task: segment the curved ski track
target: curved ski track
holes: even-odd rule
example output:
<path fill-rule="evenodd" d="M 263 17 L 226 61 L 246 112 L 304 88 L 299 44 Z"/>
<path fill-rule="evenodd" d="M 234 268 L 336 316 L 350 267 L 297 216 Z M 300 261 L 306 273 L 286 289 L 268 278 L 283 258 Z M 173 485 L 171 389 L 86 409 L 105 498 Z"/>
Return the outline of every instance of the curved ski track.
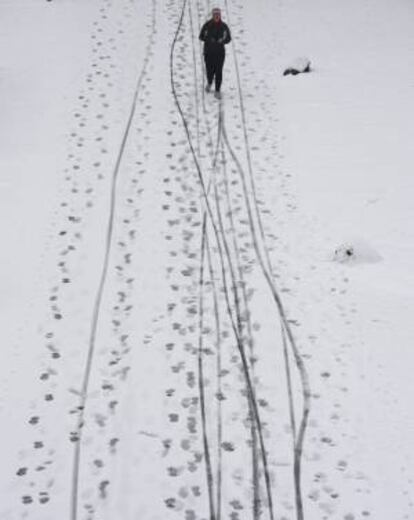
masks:
<path fill-rule="evenodd" d="M 87 405 L 88 389 L 95 351 L 96 337 L 103 295 L 107 279 L 109 263 L 113 240 L 113 233 L 116 209 L 117 183 L 121 165 L 137 106 L 137 102 L 141 87 L 150 59 L 150 54 L 154 41 L 156 18 L 156 0 L 152 0 L 152 29 L 147 43 L 143 65 L 138 75 L 128 119 L 125 128 L 112 175 L 109 214 L 106 229 L 106 236 L 105 251 L 98 289 L 96 294 L 90 331 L 87 359 L 83 379 L 78 409 L 79 411 L 75 434 L 77 438 L 74 447 L 70 511 L 70 520 L 77 520 L 78 516 L 79 477 L 82 446 L 82 433 L 84 425 L 85 410 Z"/>

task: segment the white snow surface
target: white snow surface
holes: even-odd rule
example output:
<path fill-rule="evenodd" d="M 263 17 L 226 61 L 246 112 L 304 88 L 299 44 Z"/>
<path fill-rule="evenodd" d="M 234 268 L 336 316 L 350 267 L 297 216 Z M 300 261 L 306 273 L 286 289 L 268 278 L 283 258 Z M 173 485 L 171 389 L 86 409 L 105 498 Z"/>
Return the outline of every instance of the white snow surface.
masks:
<path fill-rule="evenodd" d="M 205 93 L 199 26 L 207 19 L 210 2 L 166 0 L 1 0 L 0 15 L 0 520 L 63 520 L 250 520 L 414 520 L 414 408 L 412 404 L 414 353 L 414 232 L 412 119 L 414 112 L 414 4 L 409 0 L 293 0 L 225 0 L 220 7 L 234 37 L 226 53 L 222 102 Z M 312 61 L 311 74 L 283 77 L 284 66 L 294 56 L 304 55 Z M 335 261 L 335 251 L 355 250 L 352 261 Z M 295 459 L 302 471 L 294 476 Z"/>
<path fill-rule="evenodd" d="M 302 56 L 300 56 L 291 61 L 288 66 L 287 69 L 292 69 L 298 72 L 304 72 L 307 68 L 309 72 L 309 69 L 311 64 L 311 60 L 309 58 Z"/>

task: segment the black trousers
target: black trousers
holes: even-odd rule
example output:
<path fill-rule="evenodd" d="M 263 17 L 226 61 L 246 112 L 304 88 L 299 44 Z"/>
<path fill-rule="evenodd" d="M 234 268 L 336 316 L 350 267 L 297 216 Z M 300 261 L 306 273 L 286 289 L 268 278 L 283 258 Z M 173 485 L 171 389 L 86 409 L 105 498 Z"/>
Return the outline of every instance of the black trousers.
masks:
<path fill-rule="evenodd" d="M 225 55 L 205 54 L 205 60 L 207 79 L 208 84 L 211 85 L 215 78 L 215 89 L 218 93 L 220 90 L 222 82 L 222 71 L 225 59 Z"/>

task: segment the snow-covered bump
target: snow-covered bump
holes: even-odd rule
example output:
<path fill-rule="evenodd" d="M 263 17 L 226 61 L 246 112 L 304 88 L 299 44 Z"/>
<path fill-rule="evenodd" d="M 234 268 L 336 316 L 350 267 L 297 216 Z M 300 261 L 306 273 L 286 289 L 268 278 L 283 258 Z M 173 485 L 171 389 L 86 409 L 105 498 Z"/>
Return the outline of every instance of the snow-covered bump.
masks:
<path fill-rule="evenodd" d="M 382 260 L 382 258 L 377 251 L 364 240 L 359 239 L 343 243 L 336 248 L 334 252 L 333 259 L 335 262 L 344 263 L 360 264 L 365 263 L 376 263 Z"/>
<path fill-rule="evenodd" d="M 284 71 L 283 75 L 285 76 L 290 74 L 295 75 L 299 74 L 300 73 L 306 73 L 311 71 L 311 60 L 306 57 L 299 57 L 292 61 L 292 62 Z"/>

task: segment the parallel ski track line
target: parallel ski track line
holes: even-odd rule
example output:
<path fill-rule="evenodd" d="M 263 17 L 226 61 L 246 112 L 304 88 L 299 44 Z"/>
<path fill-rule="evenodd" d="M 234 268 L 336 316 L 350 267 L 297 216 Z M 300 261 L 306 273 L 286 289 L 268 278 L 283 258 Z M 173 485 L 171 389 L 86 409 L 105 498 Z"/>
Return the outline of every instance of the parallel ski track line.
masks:
<path fill-rule="evenodd" d="M 241 176 L 255 250 L 264 275 L 266 279 L 277 307 L 292 350 L 301 381 L 303 401 L 302 415 L 299 429 L 294 446 L 294 479 L 297 520 L 304 520 L 303 503 L 301 484 L 301 466 L 304 440 L 310 411 L 310 384 L 308 374 L 294 337 L 283 306 L 281 298 L 277 290 L 273 275 L 273 271 L 268 250 L 267 250 L 264 230 L 258 206 L 249 141 L 248 136 L 244 98 L 241 83 L 241 79 L 235 44 L 233 39 L 232 45 L 238 88 L 244 138 L 250 182 L 257 221 L 267 265 L 266 266 L 259 246 L 250 202 L 244 172 L 240 165 L 239 171 Z M 223 118 L 223 136 L 229 148 L 230 146 Z M 230 24 L 229 1 L 225 0 L 227 15 Z"/>
<path fill-rule="evenodd" d="M 117 158 L 112 175 L 109 215 L 106 228 L 106 237 L 104 258 L 97 293 L 95 299 L 89 339 L 87 361 L 84 371 L 79 408 L 79 412 L 76 430 L 76 436 L 73 460 L 72 481 L 70 509 L 70 520 L 77 520 L 78 514 L 79 477 L 80 469 L 82 434 L 85 421 L 85 414 L 90 378 L 95 351 L 97 330 L 102 301 L 108 273 L 110 255 L 112 247 L 117 193 L 117 182 L 122 161 L 136 109 L 138 97 L 144 77 L 145 77 L 150 59 L 150 52 L 155 41 L 156 16 L 157 6 L 156 0 L 152 0 L 152 26 L 145 52 L 145 55 L 142 68 L 138 76 L 128 119 L 122 138 Z"/>
<path fill-rule="evenodd" d="M 216 337 L 217 359 L 216 365 L 218 401 L 217 406 L 217 416 L 216 420 L 217 426 L 217 450 L 216 491 L 216 514 L 217 520 L 221 520 L 222 508 L 222 445 L 223 435 L 222 412 L 222 390 L 221 375 L 222 369 L 221 346 L 221 328 L 219 312 L 219 306 L 211 252 L 209 241 L 208 233 L 206 233 L 206 246 L 210 280 L 213 292 L 214 314 L 216 329 Z"/>
<path fill-rule="evenodd" d="M 221 379 L 221 355 L 220 320 L 216 285 L 214 279 L 214 273 L 211 250 L 209 240 L 207 225 L 207 212 L 203 208 L 203 218 L 202 240 L 205 245 L 207 255 L 209 270 L 210 280 L 213 290 L 214 313 L 216 328 L 217 358 L 216 373 L 217 371 L 217 386 L 219 397 L 222 392 Z M 218 400 L 217 421 L 217 462 L 216 479 L 216 520 L 220 520 L 221 516 L 222 500 L 221 501 L 222 491 L 222 454 L 221 447 L 223 434 L 222 413 L 222 406 L 220 396 Z M 219 152 L 219 147 L 221 140 L 221 120 L 219 115 L 217 133 L 216 148 L 212 152 L 212 169 L 214 173 Z M 212 148 L 213 142 L 210 128 L 206 119 L 208 130 L 209 140 Z M 207 193 L 209 193 L 214 180 L 210 177 L 207 189 Z M 200 326 L 200 335 L 203 329 Z"/>
<path fill-rule="evenodd" d="M 301 489 L 301 463 L 304 437 L 310 411 L 310 388 L 307 377 L 304 379 L 305 385 L 303 389 L 304 400 L 303 405 L 303 409 L 300 427 L 294 442 L 294 473 L 295 499 L 297 514 L 297 520 L 303 520 L 303 505 Z M 274 300 L 277 306 L 282 323 L 283 330 L 285 330 L 287 334 L 299 373 L 303 373 L 299 370 L 303 367 L 305 376 L 307 376 L 303 361 L 297 348 L 293 348 L 292 345 L 296 345 L 278 292 L 272 282 L 272 274 L 264 268 L 263 259 L 255 244 L 255 248 L 258 259 Z M 223 136 L 229 151 L 241 175 L 244 173 L 240 163 L 229 142 L 223 120 Z M 252 234 L 255 238 L 253 240 L 258 240 L 252 228 Z M 288 363 L 287 356 L 284 361 Z M 289 372 L 286 380 L 290 378 Z"/>
<path fill-rule="evenodd" d="M 245 352 L 243 338 L 243 328 L 237 284 L 230 248 L 226 239 L 220 207 L 220 203 L 216 185 L 215 185 L 214 193 L 218 219 L 219 224 L 217 228 L 212 217 L 212 224 L 215 231 L 219 248 L 219 255 L 223 264 L 223 285 L 225 290 L 226 300 L 228 311 L 232 324 L 242 362 L 243 370 L 248 393 L 248 401 L 252 408 L 255 426 L 259 435 L 263 468 L 264 471 L 269 510 L 272 520 L 273 520 L 273 502 L 271 488 L 270 474 L 268 469 L 267 454 L 265 447 L 261 422 L 259 413 L 253 384 L 250 373 L 250 369 Z M 226 279 L 224 257 L 227 261 L 230 273 L 231 283 L 231 288 L 233 295 L 236 318 L 234 318 L 229 297 L 228 285 Z M 225 254 L 223 255 L 220 242 L 221 237 Z M 220 116 L 223 117 L 222 111 Z M 220 123 L 223 124 L 223 119 Z"/>
<path fill-rule="evenodd" d="M 212 476 L 210 457 L 208 456 L 209 463 L 210 468 L 206 468 L 208 477 L 210 506 L 210 511 L 214 511 L 214 516 L 211 516 L 211 520 L 220 520 L 221 516 L 222 468 L 221 459 L 222 420 L 221 407 L 221 402 L 219 399 L 218 408 L 217 424 L 218 442 L 218 460 L 216 490 L 216 496 L 217 504 L 214 510 L 214 501 L 210 495 L 214 489 L 214 480 Z M 214 281 L 211 251 L 208 238 L 207 221 L 207 212 L 203 208 L 203 214 L 201 260 L 200 272 L 203 273 L 204 269 L 205 255 L 207 252 L 210 280 L 213 285 L 213 291 L 216 291 Z M 203 322 L 200 317 L 199 330 L 199 376 L 200 402 L 202 393 L 204 393 L 204 378 L 202 370 L 203 350 Z M 217 341 L 218 349 L 220 344 L 219 327 L 219 318 L 217 297 L 214 293 L 215 318 L 217 331 Z M 200 315 L 203 315 L 203 310 L 204 276 L 200 281 Z M 214 169 L 218 154 L 218 149 L 220 141 L 220 134 L 221 124 L 219 120 L 218 128 L 217 143 L 217 147 L 213 157 L 213 169 Z M 205 427 L 205 402 L 203 397 L 202 415 L 204 413 L 203 422 Z M 219 354 L 218 361 L 220 368 L 218 375 L 220 379 L 221 365 L 221 357 Z M 210 192 L 212 181 L 210 177 L 207 193 Z M 221 383 L 219 378 L 219 388 L 221 388 Z M 206 441 L 204 444 L 206 449 Z M 207 465 L 207 457 L 206 459 L 206 467 Z"/>
<path fill-rule="evenodd" d="M 246 292 L 246 287 L 240 257 L 240 253 L 233 216 L 233 210 L 230 196 L 229 181 L 227 173 L 226 160 L 224 148 L 222 144 L 221 155 L 222 153 L 222 163 L 225 197 L 227 205 L 227 211 L 230 224 L 230 228 L 236 260 L 236 264 L 239 280 L 241 287 L 242 299 L 246 318 L 246 326 L 251 358 L 252 368 L 252 373 L 254 376 L 254 367 L 253 360 L 254 356 L 253 335 L 248 300 Z M 261 507 L 259 470 L 257 456 L 257 434 L 253 417 L 253 412 L 250 405 L 251 437 L 252 435 L 252 457 L 253 463 L 252 467 L 253 497 L 253 514 L 254 520 L 258 519 L 260 515 L 260 505 Z"/>
<path fill-rule="evenodd" d="M 251 425 L 252 447 L 252 469 L 253 477 L 252 481 L 253 487 L 253 515 L 255 520 L 259 517 L 260 506 L 258 476 L 258 467 L 257 454 L 255 449 L 256 427 L 253 417 L 252 403 L 250 398 L 248 402 Z M 240 338 L 243 338 L 243 325 L 241 305 L 241 300 L 237 285 L 242 282 L 239 277 L 239 282 L 237 282 L 235 271 L 235 267 L 231 258 L 230 250 L 229 248 L 228 262 L 234 295 L 234 302 L 238 333 Z M 215 183 L 214 191 L 219 227 L 222 238 L 226 235 L 220 204 L 220 199 L 217 187 Z M 254 388 L 252 382 L 253 393 L 255 398 Z M 250 342 L 252 339 L 252 335 L 249 336 Z M 238 263 L 236 259 L 236 268 Z M 247 308 L 245 313 L 248 313 Z M 240 272 L 240 265 L 239 267 L 239 274 Z M 251 370 L 253 373 L 253 366 Z M 238 258 L 236 253 L 236 258 Z"/>
<path fill-rule="evenodd" d="M 198 153 L 200 156 L 200 122 L 199 113 L 198 90 L 198 79 L 196 61 L 196 51 L 194 41 L 194 29 L 192 13 L 191 2 L 190 0 L 188 3 L 188 12 L 190 23 L 191 37 L 193 56 L 193 66 L 194 86 L 195 108 L 196 113 L 197 137 L 197 143 Z"/>
<path fill-rule="evenodd" d="M 263 434 L 258 407 L 256 402 L 249 370 L 249 366 L 246 357 L 242 340 L 239 336 L 237 328 L 232 313 L 230 300 L 226 280 L 225 264 L 223 250 L 220 239 L 220 233 L 215 222 L 205 183 L 203 174 L 195 151 L 190 132 L 188 123 L 180 103 L 174 80 L 174 52 L 178 37 L 182 27 L 187 0 L 183 0 L 181 12 L 176 32 L 171 46 L 170 59 L 170 69 L 171 85 L 172 91 L 178 111 L 180 115 L 194 161 L 201 186 L 207 212 L 213 228 L 216 239 L 221 264 L 221 268 L 223 279 L 223 287 L 228 311 L 231 321 L 232 327 L 237 343 L 247 384 L 248 394 L 251 401 L 254 413 L 254 417 L 258 431 L 264 470 L 268 500 L 269 512 L 271 520 L 274 520 L 273 501 L 271 491 L 271 485 Z M 225 237 L 222 237 L 226 256 L 229 257 L 229 252 Z"/>
<path fill-rule="evenodd" d="M 202 421 L 203 441 L 208 488 L 210 520 L 216 520 L 216 516 L 214 504 L 214 485 L 209 442 L 207 433 L 206 414 L 204 378 L 203 351 L 204 305 L 204 272 L 205 264 L 206 242 L 206 227 L 207 221 L 206 214 L 204 214 L 201 247 L 201 260 L 199 282 L 199 334 L 198 357 L 198 381 L 200 400 L 200 405 Z"/>
<path fill-rule="evenodd" d="M 295 414 L 293 393 L 292 378 L 289 360 L 288 344 L 287 343 L 286 333 L 283 327 L 283 325 L 281 322 L 281 332 L 283 343 L 284 354 L 285 366 L 285 370 L 287 377 L 288 396 L 289 404 L 289 409 L 291 428 L 294 443 L 297 435 L 297 430 Z"/>
<path fill-rule="evenodd" d="M 200 48 L 199 55 L 200 53 L 200 59 L 202 75 L 202 86 L 203 84 L 202 93 L 202 101 L 204 110 L 205 112 L 205 93 L 204 89 L 205 81 L 205 69 L 203 65 L 203 49 Z M 200 18 L 202 15 L 200 4 L 199 0 L 196 0 L 197 15 L 198 29 L 198 34 L 200 34 L 202 25 Z"/>

